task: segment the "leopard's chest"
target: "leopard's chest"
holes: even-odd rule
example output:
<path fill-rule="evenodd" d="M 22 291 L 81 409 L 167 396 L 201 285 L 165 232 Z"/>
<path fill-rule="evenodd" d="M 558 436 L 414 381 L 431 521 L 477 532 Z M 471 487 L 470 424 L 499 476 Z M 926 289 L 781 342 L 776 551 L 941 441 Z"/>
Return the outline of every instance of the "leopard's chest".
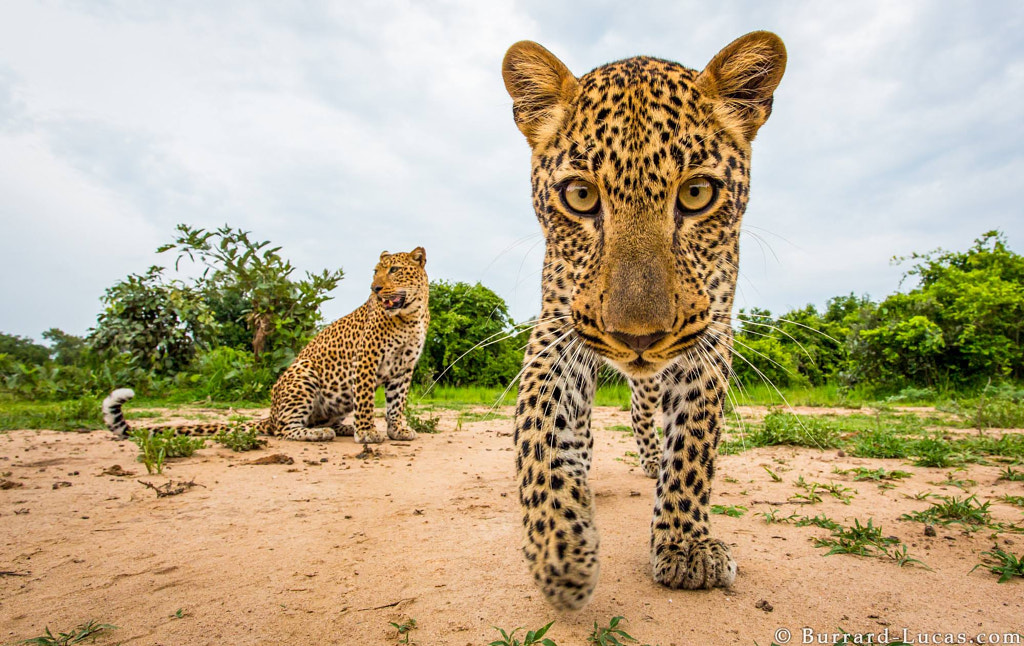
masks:
<path fill-rule="evenodd" d="M 426 324 L 415 324 L 399 331 L 384 344 L 381 360 L 377 372 L 378 380 L 384 380 L 394 376 L 404 374 L 412 370 L 421 352 L 426 336 Z"/>

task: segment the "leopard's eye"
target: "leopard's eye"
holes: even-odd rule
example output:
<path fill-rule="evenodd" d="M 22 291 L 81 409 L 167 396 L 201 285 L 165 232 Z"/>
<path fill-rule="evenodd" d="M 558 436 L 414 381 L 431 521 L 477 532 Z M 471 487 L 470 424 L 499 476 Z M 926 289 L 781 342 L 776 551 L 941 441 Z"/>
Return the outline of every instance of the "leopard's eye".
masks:
<path fill-rule="evenodd" d="M 717 187 L 707 178 L 698 176 L 687 180 L 682 183 L 677 194 L 677 206 L 683 213 L 694 213 L 706 209 L 714 200 L 717 195 Z"/>
<path fill-rule="evenodd" d="M 582 180 L 573 180 L 566 183 L 562 188 L 562 197 L 566 206 L 575 213 L 581 215 L 592 215 L 597 213 L 600 207 L 600 200 L 598 188 L 593 183 Z"/>
<path fill-rule="evenodd" d="M 398 267 L 397 266 L 393 266 L 389 268 L 388 273 L 389 274 L 394 274 L 398 271 Z"/>

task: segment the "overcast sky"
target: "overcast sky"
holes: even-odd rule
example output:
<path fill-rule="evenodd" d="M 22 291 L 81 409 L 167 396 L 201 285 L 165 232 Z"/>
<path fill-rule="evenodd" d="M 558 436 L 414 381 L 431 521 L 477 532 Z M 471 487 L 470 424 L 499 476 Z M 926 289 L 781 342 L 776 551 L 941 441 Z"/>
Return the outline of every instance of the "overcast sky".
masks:
<path fill-rule="evenodd" d="M 1024 4 L 1017 2 L 591 2 L 459 0 L 440 2 L 345 1 L 41 2 L 9 0 L 0 8 L 0 331 L 35 337 L 51 326 L 82 335 L 95 323 L 104 289 L 131 273 L 174 260 L 154 253 L 180 222 L 210 228 L 227 223 L 274 242 L 302 270 L 343 267 L 346 277 L 323 310 L 330 321 L 364 302 L 378 253 L 426 247 L 431 278 L 483 283 L 507 299 L 517 320 L 539 311 L 538 273 L 543 247 L 530 201 L 528 146 L 514 125 L 499 71 L 504 50 L 518 39 L 536 40 L 555 53 L 578 75 L 609 61 L 646 53 L 701 69 L 722 46 L 750 30 L 772 29 L 786 41 L 790 60 L 770 119 L 754 143 L 752 198 L 745 218 L 738 305 L 780 311 L 851 292 L 881 297 L 897 289 L 903 268 L 890 264 L 890 257 L 936 248 L 965 249 L 980 233 L 999 227 L 1016 251 L 1024 251 L 1024 37 Z"/>

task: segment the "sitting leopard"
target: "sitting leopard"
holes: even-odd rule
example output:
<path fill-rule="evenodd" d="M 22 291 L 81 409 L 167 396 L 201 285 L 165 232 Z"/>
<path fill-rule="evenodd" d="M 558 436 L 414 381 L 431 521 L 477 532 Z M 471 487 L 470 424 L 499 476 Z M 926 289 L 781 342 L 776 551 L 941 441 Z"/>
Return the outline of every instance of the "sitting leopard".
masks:
<path fill-rule="evenodd" d="M 327 441 L 339 435 L 354 435 L 357 443 L 380 443 L 385 437 L 374 426 L 374 392 L 379 385 L 385 386 L 387 436 L 394 440 L 413 440 L 417 435 L 405 422 L 404 411 L 413 371 L 423 347 L 429 322 L 428 298 L 429 290 L 424 249 L 419 247 L 408 253 L 382 253 L 372 281 L 372 293 L 366 303 L 321 331 L 300 353 L 273 386 L 270 416 L 247 425 L 260 433 L 292 440 Z M 130 431 L 120 407 L 135 394 L 129 389 L 117 389 L 103 403 L 104 419 L 109 429 L 118 437 L 123 437 Z M 226 424 L 207 423 L 183 426 L 151 427 L 150 432 L 173 428 L 176 433 L 188 435 L 211 435 L 234 428 Z M 354 412 L 354 426 L 343 421 Z"/>
<path fill-rule="evenodd" d="M 543 312 L 527 346 L 515 417 L 516 467 L 525 533 L 523 549 L 535 580 L 548 600 L 559 608 L 579 608 L 589 600 L 599 577 L 598 539 L 588 478 L 593 446 L 590 419 L 598 367 L 606 361 L 632 379 L 654 379 L 661 391 L 645 393 L 648 404 L 660 402 L 665 438 L 653 455 L 658 462 L 650 546 L 653 577 L 667 587 L 692 589 L 731 585 L 738 570 L 727 545 L 710 534 L 709 502 L 732 350 L 731 314 L 739 260 L 739 230 L 748 199 L 752 140 L 771 112 L 773 94 L 785 70 L 786 54 L 782 40 L 769 32 L 753 32 L 728 45 L 700 72 L 666 61 L 641 56 L 611 63 L 577 78 L 555 56 L 534 42 L 519 42 L 509 49 L 503 63 L 503 80 L 513 100 L 513 118 L 532 149 L 533 204 L 547 243 L 541 282 Z"/>

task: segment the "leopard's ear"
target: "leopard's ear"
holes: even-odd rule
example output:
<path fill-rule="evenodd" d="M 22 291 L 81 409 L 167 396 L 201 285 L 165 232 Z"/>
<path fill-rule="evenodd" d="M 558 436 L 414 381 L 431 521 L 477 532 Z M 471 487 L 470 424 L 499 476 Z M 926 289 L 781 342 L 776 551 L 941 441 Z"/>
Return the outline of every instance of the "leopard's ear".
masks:
<path fill-rule="evenodd" d="M 379 258 L 379 261 L 383 261 L 386 258 L 391 255 L 390 253 L 386 251 L 382 251 L 382 252 Z"/>
<path fill-rule="evenodd" d="M 413 259 L 419 263 L 421 267 L 425 266 L 426 260 L 426 256 L 424 247 L 416 247 L 410 254 Z"/>
<path fill-rule="evenodd" d="M 575 99 L 579 91 L 578 81 L 561 61 L 545 48 L 531 41 L 520 41 L 510 47 L 503 60 L 502 73 L 506 88 L 513 100 L 513 113 L 516 124 L 532 147 L 548 142 L 555 134 L 569 112 L 569 106 Z"/>
<path fill-rule="evenodd" d="M 716 112 L 725 127 L 738 130 L 748 141 L 752 140 L 771 113 L 774 92 L 781 80 L 786 67 L 787 55 L 785 47 L 781 39 L 773 33 L 765 31 L 755 31 L 740 37 L 721 50 L 700 74 L 696 82 L 701 92 L 718 102 Z"/>

